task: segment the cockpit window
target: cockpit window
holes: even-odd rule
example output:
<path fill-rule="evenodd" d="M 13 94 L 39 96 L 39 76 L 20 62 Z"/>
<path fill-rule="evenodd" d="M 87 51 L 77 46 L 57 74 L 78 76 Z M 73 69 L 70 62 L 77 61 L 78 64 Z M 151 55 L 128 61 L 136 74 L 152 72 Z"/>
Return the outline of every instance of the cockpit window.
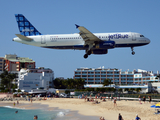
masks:
<path fill-rule="evenodd" d="M 140 37 L 144 37 L 144 35 L 140 35 Z"/>

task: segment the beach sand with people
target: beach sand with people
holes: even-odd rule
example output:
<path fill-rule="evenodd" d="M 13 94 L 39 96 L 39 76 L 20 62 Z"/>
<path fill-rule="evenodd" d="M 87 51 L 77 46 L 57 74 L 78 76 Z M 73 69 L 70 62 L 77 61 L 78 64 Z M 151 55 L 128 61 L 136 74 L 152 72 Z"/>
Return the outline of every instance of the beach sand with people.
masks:
<path fill-rule="evenodd" d="M 36 109 L 36 106 L 32 107 L 30 107 L 36 103 L 39 105 L 48 105 L 50 109 L 51 108 L 68 109 L 69 109 L 73 111 L 78 111 L 79 114 L 87 116 L 93 116 L 98 117 L 100 118 L 101 116 L 105 118 L 105 120 L 117 120 L 118 118 L 119 113 L 121 114 L 124 120 L 135 120 L 137 113 L 141 120 L 160 120 L 160 114 L 154 114 L 155 112 L 155 108 L 152 108 L 149 106 L 154 105 L 158 102 L 154 103 L 155 102 L 149 103 L 147 102 L 140 104 L 139 101 L 130 101 L 126 100 L 116 101 L 117 105 L 115 107 L 113 101 L 109 100 L 104 101 L 106 102 L 101 101 L 103 100 L 97 99 L 100 103 L 96 104 L 93 102 L 88 102 L 83 99 L 71 98 L 50 98 L 46 100 L 36 101 L 32 101 L 32 103 L 28 101 L 19 101 L 19 105 L 14 105 L 17 107 L 23 107 L 28 106 L 28 108 Z M 13 103 L 17 101 L 0 101 L 0 106 L 4 106 L 4 105 L 8 104 L 13 106 Z M 29 105 L 20 105 L 23 103 L 27 103 Z"/>

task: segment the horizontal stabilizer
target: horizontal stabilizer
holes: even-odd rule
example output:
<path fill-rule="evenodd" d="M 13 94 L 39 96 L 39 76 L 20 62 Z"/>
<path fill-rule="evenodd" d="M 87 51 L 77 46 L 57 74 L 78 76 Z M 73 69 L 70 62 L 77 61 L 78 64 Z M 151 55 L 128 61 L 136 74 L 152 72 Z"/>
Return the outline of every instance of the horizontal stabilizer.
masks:
<path fill-rule="evenodd" d="M 16 36 L 23 40 L 28 41 L 32 41 L 33 39 L 27 37 L 20 34 L 15 34 Z"/>

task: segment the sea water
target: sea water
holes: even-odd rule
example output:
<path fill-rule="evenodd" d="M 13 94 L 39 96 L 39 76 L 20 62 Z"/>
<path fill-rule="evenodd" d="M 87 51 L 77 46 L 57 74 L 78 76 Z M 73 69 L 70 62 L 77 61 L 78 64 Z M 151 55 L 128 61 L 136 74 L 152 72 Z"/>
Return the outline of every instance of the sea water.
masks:
<path fill-rule="evenodd" d="M 34 109 L 23 109 L 15 108 L 8 106 L 4 106 L 6 107 L 0 107 L 0 120 L 33 120 L 34 116 L 36 115 L 38 116 L 38 120 L 56 120 L 65 119 L 65 114 L 67 114 L 66 112 L 68 111 L 53 110 L 55 111 L 51 110 L 53 111 Z M 18 113 L 14 113 L 17 111 L 18 111 Z M 63 116 L 64 118 L 62 118 Z"/>
<path fill-rule="evenodd" d="M 72 111 L 65 109 L 54 109 L 50 110 L 44 109 L 30 109 L 18 108 L 10 106 L 3 106 L 5 107 L 0 107 L 0 120 L 34 120 L 34 116 L 36 115 L 38 116 L 38 120 L 97 120 L 100 118 L 93 116 L 86 116 L 80 115 L 79 116 L 78 111 Z M 18 113 L 15 112 L 18 111 Z"/>

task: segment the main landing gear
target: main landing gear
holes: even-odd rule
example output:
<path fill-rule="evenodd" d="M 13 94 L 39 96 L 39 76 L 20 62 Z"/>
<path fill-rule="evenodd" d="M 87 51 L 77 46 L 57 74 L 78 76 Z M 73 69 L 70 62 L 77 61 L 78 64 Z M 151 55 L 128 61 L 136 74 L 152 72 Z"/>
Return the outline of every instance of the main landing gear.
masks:
<path fill-rule="evenodd" d="M 85 60 L 87 57 L 88 59 L 88 55 L 91 55 L 91 50 L 85 52 L 87 53 L 84 55 Z"/>
<path fill-rule="evenodd" d="M 135 53 L 133 47 L 131 47 L 132 53 L 133 56 Z"/>

